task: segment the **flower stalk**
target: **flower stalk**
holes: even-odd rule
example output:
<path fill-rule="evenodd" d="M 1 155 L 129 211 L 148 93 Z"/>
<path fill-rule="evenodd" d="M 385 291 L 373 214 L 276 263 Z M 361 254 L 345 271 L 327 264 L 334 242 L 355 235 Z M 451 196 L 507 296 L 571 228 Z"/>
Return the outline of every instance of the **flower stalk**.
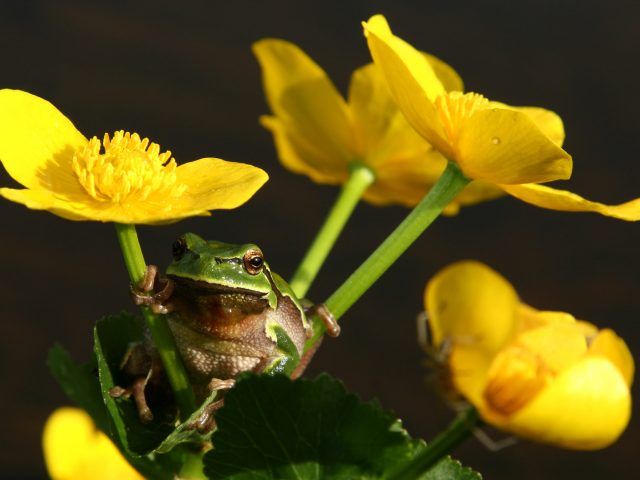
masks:
<path fill-rule="evenodd" d="M 325 303 L 336 319 L 342 316 L 366 291 L 407 249 L 438 216 L 442 211 L 470 181 L 462 173 L 455 163 L 450 162 L 437 182 L 429 192 L 401 223 L 368 258 L 329 298 Z"/>
<path fill-rule="evenodd" d="M 196 407 L 194 395 L 181 359 L 177 351 L 174 339 L 165 318 L 154 314 L 148 307 L 141 307 L 143 316 L 150 331 L 154 344 L 157 349 L 179 408 L 181 419 L 186 420 Z M 115 226 L 118 239 L 123 255 L 125 264 L 132 284 L 137 285 L 144 277 L 146 265 L 134 225 L 116 223 Z"/>
<path fill-rule="evenodd" d="M 306 294 L 332 248 L 366 189 L 373 183 L 375 176 L 370 168 L 358 161 L 351 164 L 349 179 L 343 186 L 339 195 L 320 230 L 292 278 L 290 285 L 298 297 L 303 298 Z"/>
<path fill-rule="evenodd" d="M 434 466 L 469 436 L 479 419 L 478 411 L 474 407 L 469 407 L 458 415 L 448 428 L 428 444 L 426 448 L 409 462 L 388 476 L 388 480 L 412 480 L 418 478 L 424 473 Z"/>

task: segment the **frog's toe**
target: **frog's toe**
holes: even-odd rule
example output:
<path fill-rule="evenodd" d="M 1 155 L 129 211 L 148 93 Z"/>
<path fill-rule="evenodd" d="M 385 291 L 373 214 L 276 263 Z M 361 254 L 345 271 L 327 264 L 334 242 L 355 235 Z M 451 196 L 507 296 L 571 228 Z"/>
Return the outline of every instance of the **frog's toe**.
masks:
<path fill-rule="evenodd" d="M 147 381 L 147 377 L 139 377 L 134 382 L 132 386 L 132 393 L 137 409 L 140 420 L 143 423 L 150 423 L 154 418 L 153 414 L 146 401 L 145 389 Z"/>
<path fill-rule="evenodd" d="M 158 267 L 154 265 L 146 265 L 144 276 L 137 286 L 137 288 L 143 292 L 152 292 L 154 288 L 155 283 L 158 273 Z"/>
<path fill-rule="evenodd" d="M 216 411 L 220 409 L 224 404 L 224 399 L 220 399 L 209 404 L 196 419 L 187 425 L 187 428 L 191 430 L 197 430 L 201 434 L 205 434 L 213 431 L 217 426 L 214 415 Z"/>
<path fill-rule="evenodd" d="M 224 379 L 226 380 L 216 378 L 212 378 L 208 384 L 208 388 L 210 392 L 222 390 L 227 390 L 232 388 L 235 384 L 235 379 Z"/>
<path fill-rule="evenodd" d="M 314 313 L 319 316 L 323 323 L 325 327 L 327 334 L 332 337 L 336 337 L 339 336 L 341 329 L 335 318 L 331 312 L 326 306 L 325 304 L 321 304 L 314 307 Z"/>

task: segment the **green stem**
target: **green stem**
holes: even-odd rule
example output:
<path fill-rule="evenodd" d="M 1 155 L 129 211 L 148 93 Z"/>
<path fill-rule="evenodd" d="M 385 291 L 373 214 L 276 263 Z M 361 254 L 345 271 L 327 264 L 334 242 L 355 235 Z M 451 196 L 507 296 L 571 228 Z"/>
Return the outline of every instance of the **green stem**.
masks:
<path fill-rule="evenodd" d="M 470 407 L 459 414 L 446 430 L 436 437 L 433 441 L 429 442 L 426 448 L 409 462 L 403 465 L 387 477 L 387 480 L 413 480 L 420 477 L 424 473 L 434 466 L 470 435 L 479 418 L 478 413 L 475 408 Z"/>
<path fill-rule="evenodd" d="M 143 307 L 142 312 L 166 372 L 183 420 L 187 419 L 196 408 L 194 395 L 181 359 L 177 351 L 174 338 L 164 317 L 153 313 L 149 308 Z M 118 239 L 130 279 L 133 285 L 137 285 L 144 277 L 146 265 L 134 225 L 116 223 L 115 226 Z"/>
<path fill-rule="evenodd" d="M 373 172 L 366 166 L 358 162 L 354 162 L 351 166 L 350 176 L 342 188 L 341 192 L 316 237 L 292 278 L 290 286 L 299 298 L 304 297 L 327 257 L 334 244 L 359 201 L 362 195 L 375 179 Z"/>
<path fill-rule="evenodd" d="M 470 181 L 462 173 L 455 163 L 450 162 L 439 179 L 429 192 L 401 223 L 369 257 L 329 298 L 325 303 L 336 319 L 340 318 L 366 291 L 406 250 Z"/>

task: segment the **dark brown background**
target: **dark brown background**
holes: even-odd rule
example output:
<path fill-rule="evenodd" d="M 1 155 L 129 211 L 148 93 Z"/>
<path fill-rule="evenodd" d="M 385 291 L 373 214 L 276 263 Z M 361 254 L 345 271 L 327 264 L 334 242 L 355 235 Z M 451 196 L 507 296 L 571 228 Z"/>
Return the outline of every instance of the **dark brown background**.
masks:
<path fill-rule="evenodd" d="M 251 42 L 269 35 L 294 40 L 325 68 L 344 92 L 351 70 L 370 60 L 359 22 L 375 12 L 385 13 L 397 34 L 454 65 L 470 89 L 515 105 L 529 104 L 552 108 L 564 117 L 567 133 L 566 148 L 576 159 L 571 189 L 590 198 L 614 202 L 640 195 L 638 153 L 640 5 L 632 1 L 548 1 L 344 2 L 80 1 L 15 1 L 0 1 L 0 86 L 24 89 L 53 101 L 87 136 L 122 129 L 136 131 L 171 149 L 180 162 L 211 155 L 265 167 L 272 178 L 254 199 L 240 209 L 161 228 L 140 228 L 148 261 L 166 265 L 172 239 L 185 230 L 229 242 L 254 241 L 262 246 L 273 269 L 289 277 L 338 191 L 286 172 L 277 162 L 270 137 L 256 122 L 265 109 L 257 64 L 250 52 Z M 456 218 L 439 220 L 344 318 L 341 338 L 327 341 L 308 372 L 329 371 L 366 399 L 378 397 L 384 406 L 397 412 L 413 435 L 431 438 L 452 416 L 423 382 L 422 355 L 415 344 L 414 321 L 426 280 L 446 263 L 463 258 L 480 258 L 507 276 L 532 306 L 562 310 L 615 329 L 639 352 L 640 280 L 638 274 L 640 226 L 588 214 L 546 212 L 507 198 L 467 209 Z M 40 478 L 44 475 L 39 444 L 42 424 L 50 410 L 67 402 L 43 365 L 47 349 L 58 340 L 79 359 L 88 358 L 92 323 L 104 314 L 130 308 L 126 278 L 111 225 L 67 222 L 45 212 L 31 212 L 16 204 L 0 201 L 2 224 L 0 330 L 1 406 L 0 475 L 9 478 Z M 473 439 L 455 452 L 459 459 L 491 478 L 558 478 L 578 474 L 583 478 L 629 478 L 637 474 L 640 422 L 635 417 L 618 444 L 598 453 L 576 453 L 523 442 L 499 453 L 489 453 Z M 407 213 L 402 207 L 378 208 L 361 205 L 311 292 L 313 299 L 324 300 Z M 2 171 L 2 186 L 14 184 Z"/>

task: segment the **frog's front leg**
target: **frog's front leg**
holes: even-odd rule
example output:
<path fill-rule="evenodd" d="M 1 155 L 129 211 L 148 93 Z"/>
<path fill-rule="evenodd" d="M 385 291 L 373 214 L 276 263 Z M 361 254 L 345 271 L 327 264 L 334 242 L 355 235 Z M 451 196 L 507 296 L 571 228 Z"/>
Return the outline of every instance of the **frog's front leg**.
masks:
<path fill-rule="evenodd" d="M 136 305 L 140 305 L 149 306 L 154 313 L 159 314 L 168 314 L 171 310 L 171 306 L 164 303 L 171 297 L 174 289 L 174 283 L 171 279 L 165 278 L 159 278 L 157 265 L 147 265 L 144 277 L 137 286 L 131 288 L 131 293 L 133 300 Z M 162 288 L 156 292 L 155 289 L 159 284 Z"/>

